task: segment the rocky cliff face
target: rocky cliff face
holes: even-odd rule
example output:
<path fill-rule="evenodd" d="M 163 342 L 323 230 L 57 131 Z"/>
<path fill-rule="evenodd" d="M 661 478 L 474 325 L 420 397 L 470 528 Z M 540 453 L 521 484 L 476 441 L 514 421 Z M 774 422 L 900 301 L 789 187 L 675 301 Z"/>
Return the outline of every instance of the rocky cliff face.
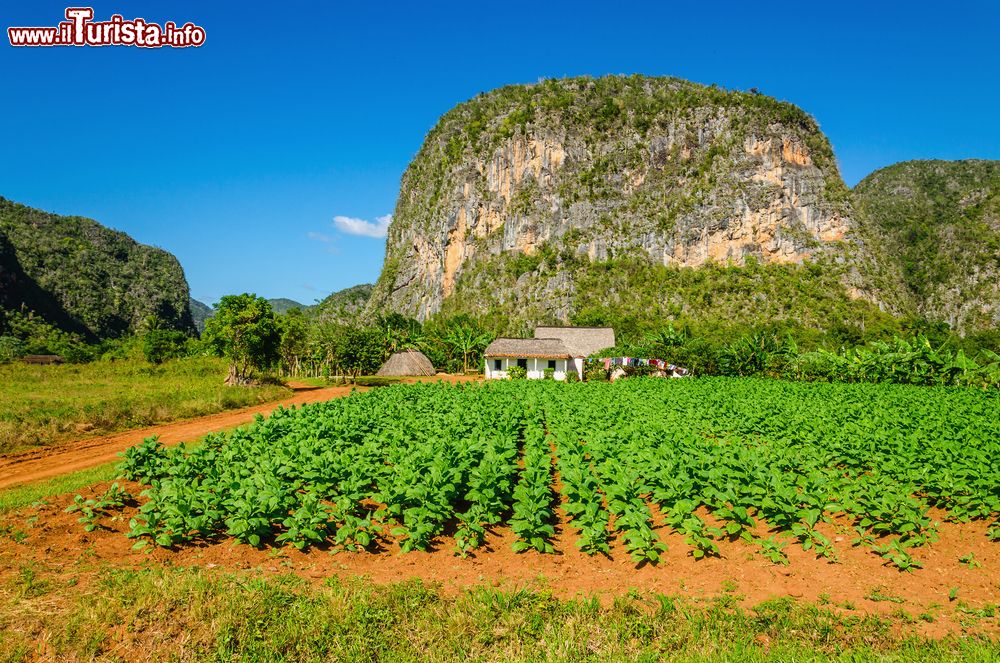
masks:
<path fill-rule="evenodd" d="M 964 332 L 976 332 L 1000 325 L 1000 161 L 967 160 L 963 161 L 913 161 L 896 164 L 872 173 L 856 186 L 854 193 L 859 234 L 878 244 L 886 257 L 884 263 L 895 269 L 915 310 L 928 319 L 947 322 L 952 328 Z"/>
<path fill-rule="evenodd" d="M 534 322 L 569 319 L 578 309 L 578 273 L 587 266 L 629 259 L 667 267 L 700 267 L 709 264 L 794 265 L 821 259 L 843 264 L 851 258 L 844 241 L 855 229 L 848 193 L 838 173 L 829 144 L 811 117 L 795 107 L 760 95 L 719 90 L 674 79 L 635 77 L 572 79 L 501 88 L 460 105 L 443 116 L 404 175 L 387 245 L 385 267 L 369 302 L 369 310 L 396 311 L 422 319 L 440 311 L 472 313 L 530 311 Z M 871 296 L 859 286 L 855 296 Z"/>

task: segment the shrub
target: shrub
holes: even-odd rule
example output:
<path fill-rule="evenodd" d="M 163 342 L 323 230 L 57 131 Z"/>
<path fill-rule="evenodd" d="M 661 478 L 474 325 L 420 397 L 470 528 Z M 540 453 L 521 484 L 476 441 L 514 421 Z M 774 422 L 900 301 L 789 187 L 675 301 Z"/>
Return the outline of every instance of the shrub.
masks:
<path fill-rule="evenodd" d="M 144 358 L 151 363 L 158 364 L 168 359 L 182 358 L 188 354 L 190 340 L 188 336 L 182 332 L 168 329 L 153 329 L 142 335 L 141 347 Z"/>
<path fill-rule="evenodd" d="M 547 380 L 553 380 L 554 378 L 555 370 L 551 368 L 546 368 L 543 372 L 543 378 Z"/>
<path fill-rule="evenodd" d="M 584 372 L 584 379 L 587 381 L 607 381 L 609 378 L 609 372 L 604 368 L 603 364 L 594 362 L 586 365 Z"/>
<path fill-rule="evenodd" d="M 507 373 L 509 379 L 516 380 L 527 379 L 527 371 L 525 368 L 518 366 L 513 366 L 508 369 Z"/>
<path fill-rule="evenodd" d="M 5 363 L 10 362 L 25 355 L 24 343 L 19 339 L 13 336 L 4 335 L 0 337 L 0 363 Z"/>

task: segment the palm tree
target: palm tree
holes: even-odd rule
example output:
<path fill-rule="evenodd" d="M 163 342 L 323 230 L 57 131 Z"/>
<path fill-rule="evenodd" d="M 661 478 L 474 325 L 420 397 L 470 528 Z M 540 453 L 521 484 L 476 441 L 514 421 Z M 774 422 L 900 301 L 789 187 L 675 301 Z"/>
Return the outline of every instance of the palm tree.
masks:
<path fill-rule="evenodd" d="M 682 331 L 675 330 L 672 324 L 669 324 L 666 329 L 660 329 L 646 337 L 646 341 L 651 347 L 664 349 L 665 351 L 671 348 L 683 346 L 687 340 L 687 335 Z"/>
<path fill-rule="evenodd" d="M 492 334 L 481 329 L 474 328 L 470 325 L 460 324 L 451 328 L 442 340 L 451 347 L 456 355 L 460 354 L 463 359 L 463 372 L 467 372 L 469 368 L 469 357 L 474 354 L 481 353 L 492 340 Z"/>

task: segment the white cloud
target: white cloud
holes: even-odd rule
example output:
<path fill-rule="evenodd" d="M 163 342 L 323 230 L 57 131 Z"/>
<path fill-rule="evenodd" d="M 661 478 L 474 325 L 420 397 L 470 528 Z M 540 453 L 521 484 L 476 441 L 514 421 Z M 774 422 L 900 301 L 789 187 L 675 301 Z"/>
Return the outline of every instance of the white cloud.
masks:
<path fill-rule="evenodd" d="M 335 216 L 333 220 L 333 226 L 343 233 L 354 235 L 376 238 L 382 238 L 386 237 L 389 225 L 392 219 L 392 215 L 378 216 L 374 222 L 362 219 L 344 216 Z"/>

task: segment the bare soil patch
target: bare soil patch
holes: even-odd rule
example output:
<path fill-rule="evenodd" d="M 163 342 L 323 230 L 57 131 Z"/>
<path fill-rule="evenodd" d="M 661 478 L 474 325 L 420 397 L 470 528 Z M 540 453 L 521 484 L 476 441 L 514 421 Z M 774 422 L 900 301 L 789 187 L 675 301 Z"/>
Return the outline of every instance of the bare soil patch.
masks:
<path fill-rule="evenodd" d="M 925 566 L 910 573 L 897 571 L 869 549 L 850 545 L 853 532 L 846 527 L 826 524 L 822 528 L 834 543 L 840 561 L 832 563 L 792 543 L 785 548 L 790 564 L 778 566 L 763 558 L 754 547 L 742 541 L 719 541 L 720 555 L 695 561 L 682 537 L 663 526 L 656 531 L 669 548 L 660 564 L 636 565 L 616 540 L 609 555 L 588 556 L 575 548 L 576 531 L 559 516 L 554 554 L 512 552 L 513 533 L 501 527 L 488 534 L 485 548 L 468 558 L 456 557 L 454 540 L 441 536 L 434 551 L 401 553 L 397 544 L 388 537 L 377 544 L 375 552 L 336 552 L 328 549 L 254 548 L 226 539 L 169 549 L 132 550 L 133 541 L 123 536 L 136 509 L 128 508 L 114 520 L 104 518 L 106 528 L 86 534 L 74 515 L 62 512 L 73 500 L 66 494 L 44 505 L 27 508 L 0 518 L 0 532 L 10 539 L 0 546 L 0 582 L 27 565 L 38 565 L 64 576 L 68 584 L 85 583 L 102 567 L 139 568 L 151 565 L 196 566 L 219 572 L 254 572 L 265 576 L 292 573 L 319 583 L 331 576 L 349 577 L 364 576 L 379 584 L 416 579 L 439 585 L 446 594 L 485 584 L 506 589 L 547 589 L 560 598 L 595 595 L 605 604 L 632 591 L 660 593 L 707 601 L 727 594 L 746 608 L 779 596 L 825 605 L 844 614 L 906 615 L 914 634 L 935 637 L 958 633 L 984 633 L 994 637 L 1000 635 L 1000 615 L 975 617 L 971 611 L 1000 605 L 1000 545 L 988 541 L 985 523 L 941 523 L 939 541 L 912 552 Z M 982 566 L 973 568 L 958 560 L 971 552 Z M 85 498 L 105 492 L 107 483 L 84 491 Z M 131 493 L 138 494 L 143 486 L 122 482 Z M 958 588 L 957 598 L 949 599 L 951 589 Z M 936 511 L 934 517 L 941 521 L 945 513 Z"/>

